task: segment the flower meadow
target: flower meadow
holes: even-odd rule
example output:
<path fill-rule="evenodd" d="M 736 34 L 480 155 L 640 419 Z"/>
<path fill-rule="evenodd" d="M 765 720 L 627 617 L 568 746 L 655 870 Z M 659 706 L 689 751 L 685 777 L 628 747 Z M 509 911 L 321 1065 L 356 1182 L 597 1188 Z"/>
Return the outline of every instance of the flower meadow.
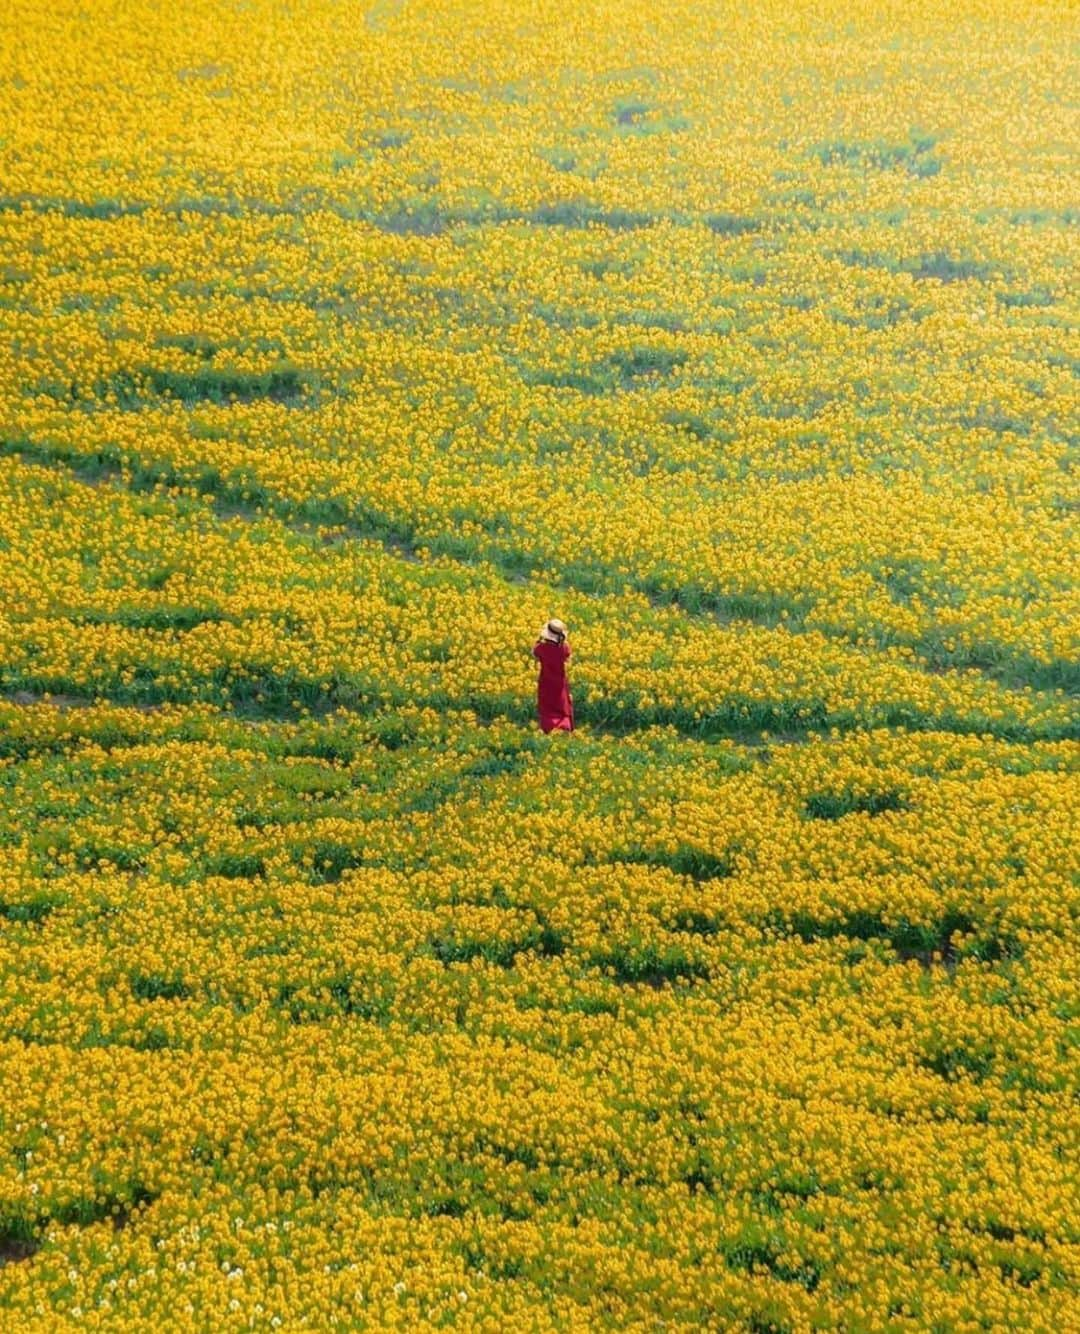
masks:
<path fill-rule="evenodd" d="M 626 5 L 389 0 L 10 1 L 0 22 L 0 1328 L 20 1331 L 161 1329 L 951 1331 L 1080 1329 L 1080 489 L 1077 485 L 1077 15 L 1066 5 L 993 1 Z M 577 732 L 542 736 L 535 723 L 534 629 L 552 615 L 569 623 Z"/>

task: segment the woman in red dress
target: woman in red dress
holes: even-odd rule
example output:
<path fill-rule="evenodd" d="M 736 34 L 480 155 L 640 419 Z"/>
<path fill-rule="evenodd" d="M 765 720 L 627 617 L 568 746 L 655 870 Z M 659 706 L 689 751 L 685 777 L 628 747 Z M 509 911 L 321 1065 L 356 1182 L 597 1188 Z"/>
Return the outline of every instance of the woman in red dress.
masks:
<path fill-rule="evenodd" d="M 541 664 L 538 682 L 538 711 L 540 728 L 546 733 L 556 730 L 570 731 L 574 729 L 573 706 L 566 678 L 566 663 L 572 652 L 566 640 L 566 625 L 560 620 L 551 618 L 540 631 L 532 652 Z"/>

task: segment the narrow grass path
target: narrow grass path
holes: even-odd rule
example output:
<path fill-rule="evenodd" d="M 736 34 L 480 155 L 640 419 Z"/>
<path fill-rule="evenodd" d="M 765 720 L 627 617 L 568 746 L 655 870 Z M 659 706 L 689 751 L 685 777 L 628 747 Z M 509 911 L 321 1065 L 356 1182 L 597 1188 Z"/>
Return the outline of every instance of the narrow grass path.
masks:
<path fill-rule="evenodd" d="M 218 518 L 257 521 L 271 517 L 306 539 L 334 545 L 351 541 L 376 542 L 389 554 L 412 563 L 424 563 L 429 556 L 442 556 L 466 564 L 485 563 L 515 585 L 528 583 L 531 558 L 522 552 L 490 547 L 452 533 L 422 538 L 411 525 L 371 509 L 360 519 L 361 503 L 350 505 L 332 498 L 295 502 L 263 487 L 256 477 L 227 476 L 209 465 L 186 470 L 164 460 L 126 465 L 119 451 L 101 451 L 91 455 L 22 438 L 0 439 L 0 457 L 13 456 L 51 468 L 61 468 L 88 485 L 109 483 L 137 493 L 161 495 L 163 487 L 180 487 L 206 499 Z M 745 623 L 774 628 L 781 626 L 792 636 L 814 632 L 850 646 L 851 652 L 866 657 L 870 653 L 845 626 L 808 626 L 807 613 L 796 607 L 780 607 L 771 595 L 722 595 L 703 587 L 670 587 L 649 579 L 618 577 L 602 569 L 570 565 L 546 575 L 552 586 L 583 596 L 632 592 L 642 595 L 655 610 L 674 610 L 692 622 Z M 937 650 L 918 637 L 889 632 L 877 648 L 906 647 L 920 655 L 912 667 L 934 676 L 973 671 L 1006 688 L 1080 695 L 1080 662 L 1062 660 L 1047 664 L 1027 655 L 1013 654 L 993 662 L 975 653 L 943 660 Z"/>

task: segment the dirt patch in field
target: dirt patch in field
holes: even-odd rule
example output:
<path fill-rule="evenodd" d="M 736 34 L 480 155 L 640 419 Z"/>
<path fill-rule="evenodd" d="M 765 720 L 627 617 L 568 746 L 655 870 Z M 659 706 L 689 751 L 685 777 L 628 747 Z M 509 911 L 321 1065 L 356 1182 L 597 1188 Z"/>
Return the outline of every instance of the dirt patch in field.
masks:
<path fill-rule="evenodd" d="M 0 1269 L 6 1265 L 24 1261 L 32 1257 L 39 1248 L 39 1244 L 31 1240 L 0 1237 Z"/>

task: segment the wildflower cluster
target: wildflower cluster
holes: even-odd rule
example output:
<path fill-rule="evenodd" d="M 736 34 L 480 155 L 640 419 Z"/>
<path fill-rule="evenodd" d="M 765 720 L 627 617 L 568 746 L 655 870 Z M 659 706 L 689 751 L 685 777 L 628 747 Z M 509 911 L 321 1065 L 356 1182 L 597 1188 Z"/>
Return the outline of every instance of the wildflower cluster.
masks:
<path fill-rule="evenodd" d="M 656 6 L 311 0 L 302 6 L 13 1 L 0 18 L 0 412 L 0 1323 L 14 1327 L 892 1330 L 1080 1327 L 1080 1183 L 1076 1177 L 1080 586 L 1075 465 L 1076 179 L 1066 16 L 1035 4 Z M 577 733 L 546 738 L 536 730 L 532 630 L 553 614 L 569 622 Z"/>

